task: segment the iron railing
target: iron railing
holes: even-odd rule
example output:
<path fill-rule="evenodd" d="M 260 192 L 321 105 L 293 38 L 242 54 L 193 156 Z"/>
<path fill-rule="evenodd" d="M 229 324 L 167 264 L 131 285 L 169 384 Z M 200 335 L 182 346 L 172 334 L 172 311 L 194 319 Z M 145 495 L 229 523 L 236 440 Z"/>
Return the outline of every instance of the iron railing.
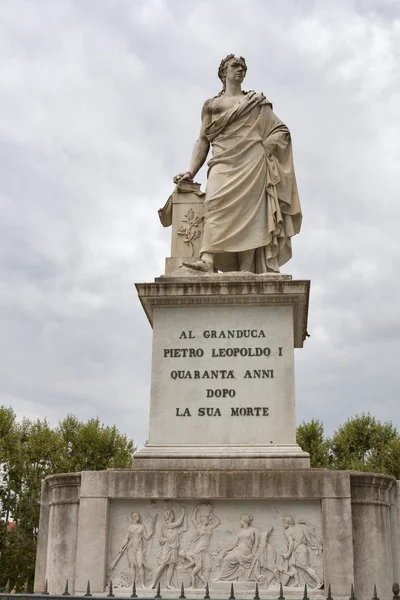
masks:
<path fill-rule="evenodd" d="M 28 592 L 29 586 L 28 580 L 25 584 L 24 592 L 20 593 L 16 593 L 12 592 L 12 587 L 9 579 L 4 588 L 0 588 L 0 600 L 31 600 L 40 596 L 45 596 L 47 600 L 59 600 L 67 595 L 70 600 L 76 600 L 89 597 L 95 600 L 104 600 L 104 598 L 115 598 L 115 600 L 126 600 L 128 596 L 114 594 L 112 581 L 109 582 L 107 594 L 99 595 L 93 595 L 91 592 L 90 581 L 87 582 L 87 588 L 85 594 L 79 596 L 70 594 L 68 580 L 66 582 L 63 594 L 52 594 L 49 592 L 47 579 L 42 592 L 34 594 Z M 211 596 L 208 583 L 205 588 L 204 600 L 235 600 L 235 595 L 234 584 L 231 583 L 229 596 L 223 598 L 221 594 Z M 400 600 L 400 588 L 399 583 L 394 582 L 392 588 L 392 600 Z M 137 594 L 136 585 L 134 581 L 132 588 L 132 592 L 129 597 L 130 598 L 141 600 L 149 600 L 148 596 L 144 597 Z M 191 600 L 191 597 L 186 595 L 183 582 L 182 582 L 179 596 L 175 596 L 177 600 Z M 260 596 L 258 584 L 256 582 L 254 592 L 254 596 L 249 596 L 247 600 L 263 600 Z M 158 584 L 155 595 L 152 597 L 156 600 L 162 599 L 160 583 Z M 355 593 L 354 584 L 351 584 L 349 600 L 357 600 Z M 307 584 L 305 584 L 302 598 L 298 600 L 309 600 L 308 593 Z M 378 596 L 376 585 L 374 585 L 371 600 L 380 600 Z M 279 595 L 276 600 L 285 600 L 282 584 L 280 584 Z M 326 600 L 333 600 L 330 583 L 327 590 Z M 171 598 L 170 591 L 167 599 Z M 239 598 L 243 598 L 242 591 Z M 197 595 L 192 598 L 198 600 Z"/>

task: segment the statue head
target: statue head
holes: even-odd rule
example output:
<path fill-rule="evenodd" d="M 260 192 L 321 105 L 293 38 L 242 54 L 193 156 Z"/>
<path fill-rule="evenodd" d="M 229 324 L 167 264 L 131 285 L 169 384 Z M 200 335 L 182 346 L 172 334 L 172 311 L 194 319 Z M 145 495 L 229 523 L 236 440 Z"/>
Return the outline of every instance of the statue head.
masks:
<path fill-rule="evenodd" d="M 169 522 L 174 520 L 174 513 L 172 510 L 168 509 L 164 511 L 164 518 L 165 522 Z"/>
<path fill-rule="evenodd" d="M 254 517 L 244 514 L 243 513 L 240 517 L 240 521 L 241 527 L 247 527 L 251 525 L 253 518 Z"/>
<path fill-rule="evenodd" d="M 224 93 L 226 85 L 226 79 L 229 66 L 233 66 L 240 65 L 241 69 L 243 73 L 243 80 L 246 75 L 247 70 L 247 66 L 244 57 L 237 57 L 233 54 L 228 54 L 221 62 L 218 71 L 218 76 L 223 84 L 223 88 L 221 93 Z"/>
<path fill-rule="evenodd" d="M 210 520 L 208 515 L 201 515 L 199 519 L 199 523 L 204 525 L 208 525 L 209 521 Z"/>
<path fill-rule="evenodd" d="M 140 521 L 140 516 L 138 512 L 132 512 L 131 515 L 131 519 L 133 523 L 139 523 Z"/>
<path fill-rule="evenodd" d="M 283 520 L 285 529 L 286 529 L 290 526 L 296 525 L 294 519 L 290 516 L 285 516 Z"/>

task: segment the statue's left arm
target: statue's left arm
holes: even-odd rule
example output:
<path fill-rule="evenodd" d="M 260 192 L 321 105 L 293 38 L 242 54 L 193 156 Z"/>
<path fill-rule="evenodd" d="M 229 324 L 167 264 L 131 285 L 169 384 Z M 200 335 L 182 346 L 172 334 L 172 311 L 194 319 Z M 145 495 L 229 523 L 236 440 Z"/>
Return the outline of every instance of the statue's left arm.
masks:
<path fill-rule="evenodd" d="M 262 138 L 262 142 L 266 155 L 270 157 L 274 155 L 278 157 L 291 143 L 291 138 L 289 130 L 286 125 L 282 123 L 269 105 L 263 105 L 263 120 L 264 128 Z"/>
<path fill-rule="evenodd" d="M 291 136 L 288 127 L 282 122 L 273 111 L 271 105 L 267 104 L 262 107 L 261 120 L 262 126 L 260 131 L 262 143 L 265 153 L 267 164 L 267 188 L 273 195 L 277 197 L 282 213 L 292 216 L 293 220 L 289 228 L 287 222 L 288 235 L 293 235 L 299 232 L 301 224 L 301 209 L 298 194 L 293 159 Z"/>

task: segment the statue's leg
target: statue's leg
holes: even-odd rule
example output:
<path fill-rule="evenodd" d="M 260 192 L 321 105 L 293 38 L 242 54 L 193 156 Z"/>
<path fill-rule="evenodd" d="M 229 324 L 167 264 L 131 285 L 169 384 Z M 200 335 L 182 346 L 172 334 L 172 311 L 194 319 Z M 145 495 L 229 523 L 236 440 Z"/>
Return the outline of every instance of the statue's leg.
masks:
<path fill-rule="evenodd" d="M 253 249 L 244 251 L 238 253 L 239 266 L 239 270 L 241 271 L 245 271 L 254 272 L 254 259 L 255 249 Z"/>

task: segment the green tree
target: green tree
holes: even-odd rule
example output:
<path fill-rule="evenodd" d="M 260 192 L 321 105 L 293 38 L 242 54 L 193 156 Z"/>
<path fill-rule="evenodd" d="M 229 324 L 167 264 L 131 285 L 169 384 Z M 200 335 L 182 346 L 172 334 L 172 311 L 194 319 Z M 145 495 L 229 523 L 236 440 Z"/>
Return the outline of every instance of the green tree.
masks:
<path fill-rule="evenodd" d="M 78 472 L 84 470 L 100 470 L 112 467 L 130 467 L 135 447 L 132 441 L 118 431 L 116 427 L 105 426 L 98 418 L 83 423 L 70 414 L 53 429 L 46 420 L 32 421 L 28 419 L 18 422 L 13 409 L 2 406 L 0 410 L 0 514 L 2 518 L 0 522 L 0 583 L 3 587 L 8 577 L 16 591 L 22 590 L 25 580 L 30 582 L 31 588 L 33 583 L 40 505 L 39 505 L 41 482 L 48 474 L 64 472 Z M 11 530 L 6 529 L 11 519 L 15 525 Z"/>
<path fill-rule="evenodd" d="M 85 424 L 72 415 L 68 415 L 59 425 L 58 429 L 63 445 L 63 455 L 65 462 L 64 472 L 77 472 L 85 470 L 103 470 L 109 468 L 122 468 L 131 466 L 133 454 L 136 449 L 132 440 L 128 439 L 126 435 L 120 433 L 115 426 L 104 426 L 98 418 L 89 419 Z"/>
<path fill-rule="evenodd" d="M 312 468 L 322 468 L 329 467 L 330 463 L 329 448 L 329 441 L 324 438 L 324 427 L 322 422 L 313 418 L 309 423 L 304 422 L 297 427 L 296 442 L 302 449 L 310 454 L 310 464 Z"/>
<path fill-rule="evenodd" d="M 324 436 L 323 422 L 313 419 L 309 422 L 303 422 L 297 429 L 297 442 L 302 449 L 310 453 L 310 459 L 311 467 L 325 467 L 342 470 L 353 470 L 388 474 L 400 479 L 400 434 L 390 421 L 382 423 L 367 412 L 347 419 L 335 432 L 331 439 Z"/>
<path fill-rule="evenodd" d="M 395 469 L 393 451 L 398 455 L 400 440 L 399 433 L 390 421 L 382 423 L 369 413 L 364 413 L 347 419 L 345 423 L 336 430 L 330 442 L 332 458 L 332 467 L 336 469 L 343 469 L 363 471 L 375 471 L 396 475 L 399 471 Z"/>

